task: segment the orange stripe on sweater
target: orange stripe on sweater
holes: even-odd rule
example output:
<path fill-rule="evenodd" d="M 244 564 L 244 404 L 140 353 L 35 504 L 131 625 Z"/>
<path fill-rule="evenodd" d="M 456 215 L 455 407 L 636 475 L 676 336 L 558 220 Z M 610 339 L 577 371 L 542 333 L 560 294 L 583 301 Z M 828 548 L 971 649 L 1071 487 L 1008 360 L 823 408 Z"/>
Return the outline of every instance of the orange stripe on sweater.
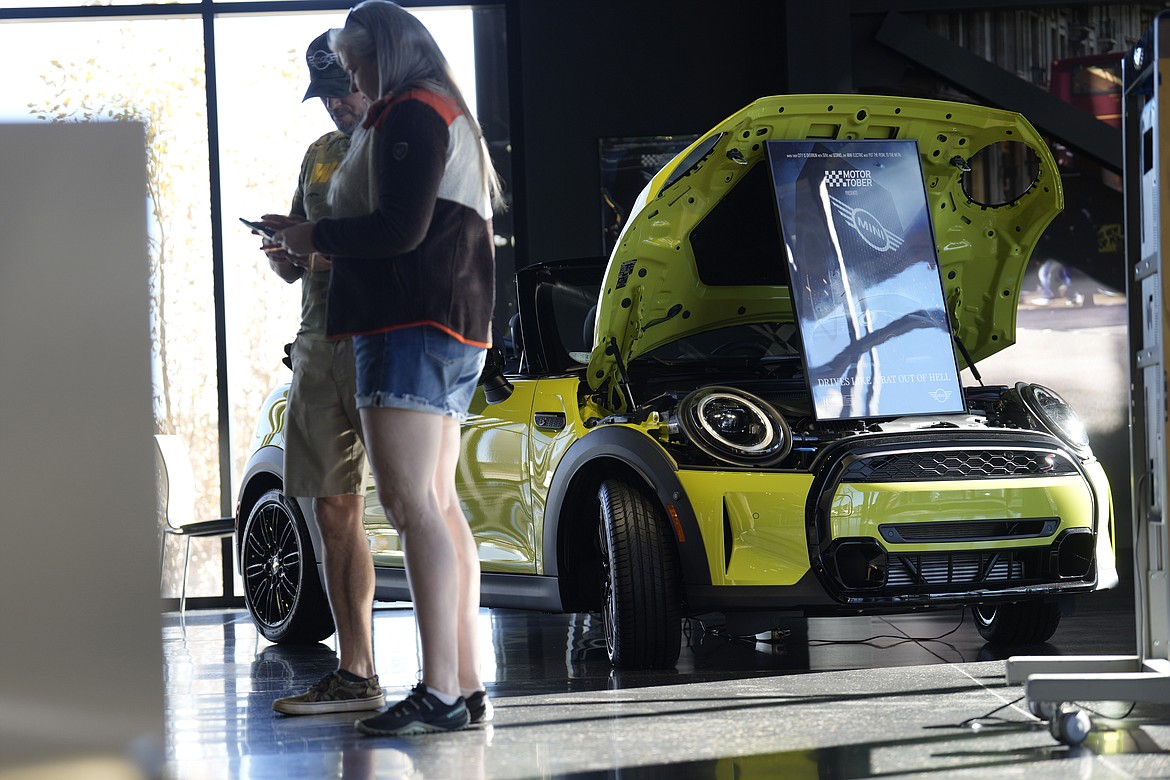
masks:
<path fill-rule="evenodd" d="M 334 339 L 350 338 L 356 336 L 367 336 L 380 334 L 413 327 L 426 326 L 437 328 L 458 341 L 469 346 L 487 349 L 492 346 L 491 342 L 481 342 L 469 339 L 448 327 L 434 321 L 416 321 L 418 322 L 405 323 L 375 330 L 336 334 L 329 336 Z"/>
<path fill-rule="evenodd" d="M 417 100 L 429 106 L 438 113 L 448 126 L 462 114 L 457 104 L 450 99 L 429 91 L 415 88 L 400 95 L 394 95 L 384 98 L 377 102 L 386 104 L 373 126 L 375 130 L 380 130 L 393 106 L 408 100 Z"/>

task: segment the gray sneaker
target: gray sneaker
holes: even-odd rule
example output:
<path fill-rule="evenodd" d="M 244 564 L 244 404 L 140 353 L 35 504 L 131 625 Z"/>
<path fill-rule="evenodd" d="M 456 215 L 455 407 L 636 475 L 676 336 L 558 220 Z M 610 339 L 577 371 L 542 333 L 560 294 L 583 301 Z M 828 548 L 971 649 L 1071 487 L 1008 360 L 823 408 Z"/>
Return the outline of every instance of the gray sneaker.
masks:
<path fill-rule="evenodd" d="M 276 699 L 272 705 L 273 711 L 291 715 L 320 714 L 327 713 L 374 710 L 383 707 L 385 703 L 384 695 L 376 675 L 357 682 L 352 682 L 344 678 L 337 670 L 324 677 L 302 694 Z"/>

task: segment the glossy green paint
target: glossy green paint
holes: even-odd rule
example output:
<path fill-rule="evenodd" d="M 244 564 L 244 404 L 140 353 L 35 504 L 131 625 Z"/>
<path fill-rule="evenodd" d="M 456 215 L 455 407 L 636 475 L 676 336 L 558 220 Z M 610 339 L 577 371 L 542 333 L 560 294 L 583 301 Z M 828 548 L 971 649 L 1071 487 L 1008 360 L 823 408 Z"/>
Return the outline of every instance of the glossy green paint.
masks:
<path fill-rule="evenodd" d="M 1095 519 L 1097 532 L 1096 557 L 1099 581 L 1116 581 L 1118 577 L 1116 554 L 1115 526 L 1110 485 L 1104 469 L 1099 462 L 1094 460 L 1084 464 L 1085 471 L 1097 499 L 1097 515 Z"/>
<path fill-rule="evenodd" d="M 831 537 L 872 537 L 889 550 L 903 552 L 923 552 L 953 549 L 978 550 L 1050 545 L 1054 537 L 1016 540 L 988 541 L 963 540 L 956 543 L 891 544 L 882 539 L 878 526 L 892 521 L 900 524 L 1015 519 L 1061 518 L 1057 534 L 1069 528 L 1093 528 L 1095 519 L 1092 514 L 1093 498 L 1085 481 L 1077 475 L 1061 478 L 1028 478 L 967 480 L 955 481 L 841 484 L 834 496 L 830 512 Z"/>
<path fill-rule="evenodd" d="M 756 164 L 766 164 L 765 141 L 772 139 L 913 139 L 918 145 L 932 217 L 946 297 L 956 332 L 976 362 L 1014 343 L 1017 304 L 1023 273 L 1037 240 L 1063 206 L 1063 193 L 1054 158 L 1036 130 L 1019 114 L 974 105 L 908 98 L 852 95 L 793 95 L 762 98 L 725 119 L 664 167 L 639 199 L 610 259 L 598 307 L 595 345 L 589 361 L 588 381 L 595 390 L 615 378 L 618 368 L 607 345 L 614 339 L 625 362 L 687 334 L 735 323 L 792 320 L 792 303 L 787 286 L 705 286 L 699 279 L 688 235 Z M 962 172 L 955 160 L 967 161 L 983 148 L 1005 141 L 1024 142 L 1036 154 L 1040 171 L 1034 185 L 1015 201 L 993 208 L 970 202 L 962 188 Z M 722 134 L 710 153 L 685 176 L 670 180 L 692 152 Z M 614 409 L 625 405 L 614 391 L 607 402 Z"/>
<path fill-rule="evenodd" d="M 811 474 L 681 470 L 677 474 L 699 524 L 713 585 L 790 585 L 796 583 L 809 569 L 805 513 L 805 503 L 813 478 Z M 725 536 L 725 516 L 729 533 Z"/>
<path fill-rule="evenodd" d="M 1101 535 L 1111 546 L 1115 544 L 1114 518 L 1112 501 L 1111 488 L 1105 470 L 1099 461 L 1093 460 L 1083 464 L 1088 478 L 1097 499 L 1097 509 L 1096 526 Z"/>
<path fill-rule="evenodd" d="M 367 474 L 363 514 L 363 524 L 374 565 L 380 567 L 403 568 L 404 562 L 400 539 L 397 532 L 390 524 L 378 497 L 371 475 Z"/>
<path fill-rule="evenodd" d="M 878 526 L 886 522 L 911 523 L 1016 518 L 1062 518 L 1057 533 L 1076 527 L 1109 530 L 1112 507 L 1106 478 L 1098 463 L 1087 464 L 1089 483 L 1075 476 L 1062 479 L 975 480 L 950 482 L 841 484 L 831 505 L 831 538 L 871 537 L 893 552 L 924 552 L 954 549 L 956 544 L 888 544 L 882 540 Z M 698 520 L 713 585 L 794 585 L 809 569 L 806 518 L 806 505 L 813 479 L 809 474 L 679 470 L 678 476 Z M 1051 545 L 1053 537 L 1036 539 L 957 543 L 969 550 Z M 1107 532 L 1098 536 L 1098 564 L 1113 572 L 1112 538 Z"/>
<path fill-rule="evenodd" d="M 479 389 L 473 398 L 468 419 L 462 427 L 463 444 L 456 485 L 480 552 L 484 572 L 544 573 L 543 550 L 544 510 L 554 474 L 568 447 L 588 433 L 577 398 L 581 379 L 575 375 L 544 379 L 516 381 L 512 395 L 500 404 L 488 405 Z M 563 414 L 565 425 L 559 430 L 535 426 L 536 415 Z"/>
<path fill-rule="evenodd" d="M 527 476 L 532 402 L 536 382 L 518 382 L 511 397 L 502 403 L 488 406 L 479 388 L 472 401 L 470 416 L 462 425 L 462 447 L 456 475 L 457 490 L 478 547 L 482 570 L 486 572 L 534 573 L 536 563 L 536 539 L 533 534 L 533 504 Z"/>
<path fill-rule="evenodd" d="M 461 427 L 462 447 L 456 474 L 457 492 L 477 545 L 483 572 L 534 573 L 537 557 L 531 493 L 527 479 L 530 442 L 529 423 L 537 382 L 518 382 L 512 395 L 503 403 L 487 406 L 481 389 L 477 389 L 472 401 L 469 417 Z M 371 489 L 366 496 L 364 520 L 367 536 L 376 566 L 400 568 L 404 565 L 399 536 L 388 522 L 375 492 Z"/>

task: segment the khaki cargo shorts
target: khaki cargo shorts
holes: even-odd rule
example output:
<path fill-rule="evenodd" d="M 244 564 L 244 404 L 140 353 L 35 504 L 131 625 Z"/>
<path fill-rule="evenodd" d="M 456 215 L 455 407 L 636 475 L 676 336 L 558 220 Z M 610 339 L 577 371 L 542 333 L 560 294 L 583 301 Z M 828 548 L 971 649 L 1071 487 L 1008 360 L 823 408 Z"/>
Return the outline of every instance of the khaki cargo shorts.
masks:
<path fill-rule="evenodd" d="M 293 371 L 286 415 L 285 446 L 285 493 L 290 496 L 315 497 L 362 493 L 367 466 L 361 431 L 359 414 L 355 405 L 356 382 L 352 340 L 300 334 L 297 338 L 290 353 Z"/>

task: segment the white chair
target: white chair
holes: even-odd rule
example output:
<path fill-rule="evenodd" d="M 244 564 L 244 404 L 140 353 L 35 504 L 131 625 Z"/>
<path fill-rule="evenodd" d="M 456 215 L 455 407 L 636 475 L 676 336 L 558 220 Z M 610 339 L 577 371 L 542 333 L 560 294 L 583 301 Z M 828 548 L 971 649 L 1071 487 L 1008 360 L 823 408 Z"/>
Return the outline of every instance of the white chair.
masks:
<path fill-rule="evenodd" d="M 166 521 L 160 561 L 160 571 L 165 558 L 167 541 L 171 536 L 184 537 L 186 541 L 180 599 L 180 614 L 185 611 L 191 538 L 229 537 L 235 532 L 235 518 L 230 516 L 207 520 L 197 520 L 195 514 L 195 482 L 188 449 L 183 439 L 174 435 L 156 434 L 154 438 L 156 446 L 156 459 L 160 508 Z"/>

